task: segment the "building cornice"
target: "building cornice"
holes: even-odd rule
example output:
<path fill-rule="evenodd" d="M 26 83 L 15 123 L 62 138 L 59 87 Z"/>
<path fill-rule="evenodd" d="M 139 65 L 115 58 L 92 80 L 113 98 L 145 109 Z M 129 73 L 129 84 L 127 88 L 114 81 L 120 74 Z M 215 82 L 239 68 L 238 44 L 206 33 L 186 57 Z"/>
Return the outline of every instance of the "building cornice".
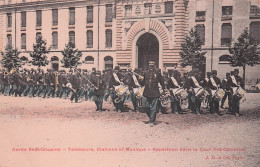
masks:
<path fill-rule="evenodd" d="M 85 6 L 92 5 L 94 6 L 99 4 L 100 2 L 100 5 L 104 5 L 110 3 L 115 3 L 115 0 L 47 0 L 43 1 L 39 1 L 22 3 L 10 4 L 0 5 L 0 12 L 11 12 L 17 10 L 17 11 L 26 9 L 31 10 L 35 10 L 43 8 L 43 9 L 47 7 L 48 8 L 54 8 L 72 7 Z"/>

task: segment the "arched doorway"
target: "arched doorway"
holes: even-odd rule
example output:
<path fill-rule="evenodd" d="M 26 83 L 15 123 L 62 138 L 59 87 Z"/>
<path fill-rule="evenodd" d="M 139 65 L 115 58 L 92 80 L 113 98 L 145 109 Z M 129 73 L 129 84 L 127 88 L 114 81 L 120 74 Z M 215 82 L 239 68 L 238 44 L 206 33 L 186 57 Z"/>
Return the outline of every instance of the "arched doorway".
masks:
<path fill-rule="evenodd" d="M 111 69 L 112 71 L 113 67 L 113 58 L 110 56 L 106 56 L 104 59 L 105 70 Z"/>
<path fill-rule="evenodd" d="M 53 56 L 52 58 L 51 56 L 51 62 L 52 70 L 57 71 L 59 70 L 59 58 L 57 56 Z"/>
<path fill-rule="evenodd" d="M 149 61 L 155 61 L 157 69 L 159 66 L 159 42 L 156 36 L 150 33 L 143 33 L 145 34 L 141 35 L 137 41 L 136 45 L 137 49 L 136 53 L 138 54 L 138 68 L 143 68 L 141 69 L 147 70 Z"/>

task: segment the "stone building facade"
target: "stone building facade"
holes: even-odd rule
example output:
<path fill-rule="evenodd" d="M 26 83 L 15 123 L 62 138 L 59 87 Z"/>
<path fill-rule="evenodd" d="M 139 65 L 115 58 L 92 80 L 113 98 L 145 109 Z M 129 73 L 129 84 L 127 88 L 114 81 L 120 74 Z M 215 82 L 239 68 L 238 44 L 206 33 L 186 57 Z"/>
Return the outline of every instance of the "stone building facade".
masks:
<path fill-rule="evenodd" d="M 50 62 L 47 68 L 58 69 L 62 69 L 60 61 L 62 57 L 61 51 L 69 40 L 75 41 L 76 46 L 83 54 L 81 61 L 83 63 L 79 68 L 91 70 L 93 67 L 102 70 L 119 65 L 123 67 L 139 68 L 146 69 L 148 61 L 152 60 L 156 61 L 156 65 L 163 70 L 177 69 L 183 71 L 190 70 L 187 68 L 183 68 L 179 65 L 181 44 L 186 35 L 191 28 L 196 26 L 199 31 L 201 38 L 204 42 L 203 48 L 206 52 L 207 50 L 205 72 L 218 69 L 220 77 L 224 77 L 225 73 L 233 69 L 227 61 L 227 57 L 230 55 L 227 46 L 235 41 L 247 26 L 260 44 L 260 0 L 142 0 L 40 0 L 0 0 L 0 50 L 3 51 L 8 42 L 22 51 L 21 57 L 30 60 L 29 52 L 32 51 L 35 40 L 37 34 L 41 34 L 51 49 L 48 55 Z M 260 78 L 259 69 L 259 65 L 247 68 L 247 78 L 248 82 L 255 82 L 256 78 Z"/>

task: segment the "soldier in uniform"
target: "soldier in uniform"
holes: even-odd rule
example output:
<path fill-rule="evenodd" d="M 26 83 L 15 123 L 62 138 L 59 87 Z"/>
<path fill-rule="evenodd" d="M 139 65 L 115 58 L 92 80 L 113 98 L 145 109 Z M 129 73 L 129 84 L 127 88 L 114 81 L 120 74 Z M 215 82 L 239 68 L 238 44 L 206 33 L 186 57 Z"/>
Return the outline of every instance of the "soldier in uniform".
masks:
<path fill-rule="evenodd" d="M 150 124 L 150 126 L 155 126 L 156 114 L 158 111 L 158 105 L 160 94 L 158 83 L 160 83 L 162 87 L 162 89 L 166 92 L 164 81 L 164 80 L 159 70 L 156 70 L 154 61 L 149 61 L 149 68 L 147 72 L 146 72 L 144 76 L 143 81 L 145 88 L 143 94 L 144 98 L 145 96 L 149 105 L 149 111 L 147 112 L 148 118 L 149 116 L 149 121 L 145 122 L 146 124 Z"/>
<path fill-rule="evenodd" d="M 70 100 L 71 100 L 72 103 L 75 97 L 75 102 L 78 103 L 80 92 L 80 86 L 81 78 L 80 73 L 79 71 L 75 69 L 75 72 L 73 76 L 72 77 L 71 83 L 72 85 L 72 95 Z"/>
<path fill-rule="evenodd" d="M 178 71 L 174 71 L 171 75 L 171 76 L 168 82 L 167 87 L 169 89 L 177 89 L 181 87 L 180 85 L 181 79 L 179 74 Z M 180 101 L 174 97 L 173 91 L 169 92 L 171 93 L 171 108 L 172 112 L 176 114 L 180 114 L 182 112 L 181 110 Z"/>
<path fill-rule="evenodd" d="M 217 76 L 217 71 L 215 70 L 212 71 L 212 76 L 209 81 L 208 86 L 211 90 L 210 108 L 210 112 L 211 114 L 215 114 L 220 115 L 219 110 L 219 101 L 215 98 L 214 94 L 220 87 L 221 89 L 221 81 Z"/>
<path fill-rule="evenodd" d="M 70 69 L 68 74 L 66 75 L 67 79 L 67 83 L 68 83 L 72 84 L 73 80 L 73 78 L 74 74 L 72 69 Z M 69 95 L 72 91 L 71 88 L 67 87 L 66 88 L 65 95 L 65 99 L 67 99 Z"/>
<path fill-rule="evenodd" d="M 4 78 L 4 70 L 2 69 L 0 69 L 0 94 L 4 94 L 4 86 L 3 82 Z"/>
<path fill-rule="evenodd" d="M 237 116 L 240 116 L 240 110 L 239 112 L 240 108 L 240 99 L 239 99 L 235 96 L 234 95 L 235 92 L 234 91 L 232 88 L 244 87 L 244 83 L 242 78 L 237 74 L 239 74 L 239 70 L 238 69 L 234 69 L 234 75 L 231 75 L 230 79 L 228 81 L 227 85 L 229 89 L 231 92 L 230 98 L 232 106 L 232 108 L 231 106 L 232 110 L 231 113 Z"/>
<path fill-rule="evenodd" d="M 124 81 L 123 81 L 125 85 L 127 85 L 129 89 L 132 103 L 133 105 L 133 111 L 136 112 L 137 108 L 137 100 L 134 94 L 133 88 L 137 88 L 138 87 L 135 83 L 132 75 L 132 70 L 130 67 L 124 76 Z"/>
<path fill-rule="evenodd" d="M 224 109 L 224 105 L 227 98 L 228 97 L 228 104 L 230 107 L 230 98 L 229 100 L 230 96 L 228 95 L 229 93 L 229 91 L 227 89 L 227 81 L 228 81 L 230 77 L 230 73 L 226 73 L 226 78 L 222 80 L 222 87 L 225 91 L 225 94 L 221 101 L 221 105 L 220 108 Z"/>
<path fill-rule="evenodd" d="M 53 71 L 54 70 L 50 70 L 50 73 L 49 71 L 48 75 L 49 89 L 47 95 L 49 97 L 50 97 L 54 98 L 55 94 L 55 75 Z"/>
<path fill-rule="evenodd" d="M 89 100 L 93 98 L 92 97 L 94 93 L 94 89 L 91 87 L 90 86 L 88 93 L 88 98 Z M 92 72 L 89 77 L 90 80 L 94 80 L 92 79 L 95 78 L 96 74 L 96 68 L 92 68 Z"/>
<path fill-rule="evenodd" d="M 188 79 L 186 82 L 185 86 L 184 87 L 186 88 L 189 95 L 189 109 L 192 109 L 190 110 L 198 115 L 200 115 L 201 99 L 200 99 L 196 96 L 196 92 L 195 92 L 194 88 L 201 88 L 201 86 L 198 81 L 200 80 L 199 76 L 190 72 Z"/>
<path fill-rule="evenodd" d="M 97 107 L 96 111 L 100 111 L 101 112 L 103 108 L 103 99 L 106 87 L 105 83 L 104 78 L 101 77 L 101 73 L 100 71 L 96 71 L 96 76 L 92 78 L 91 82 L 92 82 L 94 89 L 94 95 L 93 100 L 94 100 Z"/>
<path fill-rule="evenodd" d="M 41 96 L 44 91 L 44 86 L 45 88 L 44 81 L 45 83 L 44 78 L 45 76 L 43 75 L 45 75 L 43 70 L 40 70 L 38 76 L 38 91 L 36 95 L 39 97 Z"/>
<path fill-rule="evenodd" d="M 29 97 L 33 97 L 34 87 L 34 83 L 35 85 L 34 80 L 34 69 L 30 69 L 32 70 L 28 73 L 28 84 L 29 88 L 28 95 Z"/>
<path fill-rule="evenodd" d="M 124 106 L 123 106 L 125 98 L 121 99 L 119 102 L 115 102 L 115 98 L 116 99 L 119 97 L 116 94 L 114 87 L 115 86 L 122 85 L 123 83 L 123 77 L 122 73 L 119 72 L 120 69 L 119 66 L 117 66 L 114 68 L 114 72 L 110 75 L 112 75 L 109 83 L 109 87 L 111 91 L 112 95 L 112 100 L 114 105 L 116 109 L 116 112 L 123 112 L 124 110 Z"/>
<path fill-rule="evenodd" d="M 209 108 L 209 104 L 211 96 L 210 98 L 210 91 L 211 91 L 209 87 L 209 81 L 212 76 L 212 73 L 211 72 L 207 72 L 206 76 L 207 75 L 206 79 L 205 77 L 204 80 L 203 80 L 201 85 L 202 85 L 205 90 L 207 91 L 207 95 L 204 102 L 205 102 L 206 108 Z"/>

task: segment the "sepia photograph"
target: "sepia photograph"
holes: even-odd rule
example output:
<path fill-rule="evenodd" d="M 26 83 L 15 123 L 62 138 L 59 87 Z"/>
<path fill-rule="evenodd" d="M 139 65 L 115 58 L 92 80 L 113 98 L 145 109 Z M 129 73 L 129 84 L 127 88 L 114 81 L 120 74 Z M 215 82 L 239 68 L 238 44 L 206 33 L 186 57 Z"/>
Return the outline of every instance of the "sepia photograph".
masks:
<path fill-rule="evenodd" d="M 260 0 L 0 0 L 0 167 L 260 167 Z"/>

